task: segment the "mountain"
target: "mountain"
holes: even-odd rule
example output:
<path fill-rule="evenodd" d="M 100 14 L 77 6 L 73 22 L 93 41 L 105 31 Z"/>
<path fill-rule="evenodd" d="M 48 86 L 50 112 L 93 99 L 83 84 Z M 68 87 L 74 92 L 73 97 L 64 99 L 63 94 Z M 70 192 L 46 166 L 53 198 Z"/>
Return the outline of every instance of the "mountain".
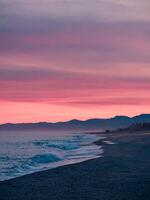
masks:
<path fill-rule="evenodd" d="M 115 133 L 117 132 L 122 133 L 120 132 L 124 133 L 124 132 L 126 133 L 133 132 L 131 133 L 135 132 L 133 133 L 144 132 L 149 132 L 150 130 L 150 122 L 137 122 L 135 123 L 134 123 L 129 126 L 125 128 L 120 128 L 110 131 L 112 130 L 107 130 L 104 132 L 109 133 Z"/>
<path fill-rule="evenodd" d="M 146 122 L 142 122 L 144 123 L 136 123 L 131 125 L 127 128 L 126 129 L 130 131 L 150 131 L 150 123 Z"/>
<path fill-rule="evenodd" d="M 13 124 L 9 123 L 0 125 L 0 131 L 3 130 L 48 130 L 71 130 L 90 131 L 97 131 L 107 129 L 125 128 L 127 127 L 134 123 L 137 123 L 150 122 L 150 114 L 143 114 L 130 118 L 132 117 L 124 116 L 116 116 L 112 118 L 106 119 L 91 119 L 84 121 L 74 119 L 74 120 L 63 122 L 49 123 L 49 122 L 29 123 L 25 123 Z"/>

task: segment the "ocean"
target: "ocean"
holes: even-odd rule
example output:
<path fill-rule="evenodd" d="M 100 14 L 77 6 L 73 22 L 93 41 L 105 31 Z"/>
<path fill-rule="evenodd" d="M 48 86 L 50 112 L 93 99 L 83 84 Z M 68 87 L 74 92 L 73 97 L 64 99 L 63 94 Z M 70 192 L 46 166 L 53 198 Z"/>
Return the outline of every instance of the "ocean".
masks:
<path fill-rule="evenodd" d="M 65 165 L 76 163 L 95 158 L 102 156 L 103 152 L 103 148 L 92 143 L 101 138 L 103 138 L 93 134 L 74 133 L 61 131 L 55 132 L 57 131 L 31 131 L 27 132 L 23 131 L 1 131 L 0 134 L 0 181 L 11 179 L 17 177 L 35 172 L 41 171 Z"/>

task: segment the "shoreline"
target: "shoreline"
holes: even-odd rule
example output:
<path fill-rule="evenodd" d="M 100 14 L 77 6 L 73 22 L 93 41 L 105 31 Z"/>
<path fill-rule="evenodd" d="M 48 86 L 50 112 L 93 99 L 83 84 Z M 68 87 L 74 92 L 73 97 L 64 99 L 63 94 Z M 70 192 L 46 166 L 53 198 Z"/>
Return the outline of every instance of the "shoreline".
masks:
<path fill-rule="evenodd" d="M 68 159 L 64 157 L 64 159 L 59 161 L 53 162 L 45 163 L 45 166 L 41 167 L 42 168 L 36 170 L 36 169 L 29 170 L 28 172 L 20 174 L 20 175 L 10 177 L 3 179 L 0 180 L 0 182 L 8 181 L 9 180 L 13 180 L 20 177 L 36 173 L 53 169 L 60 167 L 61 167 L 65 166 L 79 163 L 94 159 L 101 157 L 103 153 L 103 149 L 96 144 L 97 141 L 101 140 L 101 136 L 94 133 L 91 139 L 93 141 L 86 141 L 89 135 L 90 134 L 84 133 L 75 133 L 73 134 L 69 135 L 73 137 L 76 136 L 84 136 L 85 138 L 82 142 L 77 149 L 71 149 L 71 151 L 74 151 L 74 154 L 70 155 L 74 157 L 75 155 L 75 158 L 72 158 Z M 93 149 L 91 152 L 91 148 Z M 69 156 L 69 152 L 68 150 L 68 154 Z M 82 151 L 84 151 L 83 153 L 82 155 Z M 89 150 L 89 154 L 87 154 L 88 152 Z M 80 153 L 81 155 L 78 154 Z M 85 145 L 84 143 L 85 141 Z M 86 154 L 85 152 L 86 150 Z M 77 158 L 76 156 L 77 154 Z M 65 140 L 65 137 L 64 138 Z M 67 154 L 67 151 L 66 152 Z M 78 152 L 79 151 L 81 152 Z"/>
<path fill-rule="evenodd" d="M 131 133 L 119 134 L 116 135 L 112 134 L 107 134 L 108 138 L 106 139 L 115 143 L 114 145 L 103 143 L 101 140 L 96 142 L 97 145 L 104 145 L 104 155 L 103 157 L 90 160 L 75 164 L 67 165 L 52 169 L 27 175 L 13 179 L 0 182 L 0 199 L 3 200 L 35 200 L 33 199 L 48 200 L 50 199 L 55 200 L 82 200 L 86 199 L 97 200 L 106 200 L 110 199 L 125 200 L 141 200 L 150 199 L 149 189 L 150 185 L 150 172 L 149 168 L 150 164 L 149 158 L 150 150 L 150 133 L 136 133 L 131 135 Z"/>

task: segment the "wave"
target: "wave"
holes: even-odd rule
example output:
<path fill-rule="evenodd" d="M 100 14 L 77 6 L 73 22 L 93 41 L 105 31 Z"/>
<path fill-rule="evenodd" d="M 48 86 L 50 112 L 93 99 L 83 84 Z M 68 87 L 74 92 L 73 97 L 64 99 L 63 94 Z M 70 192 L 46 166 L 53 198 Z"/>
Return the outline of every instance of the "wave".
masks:
<path fill-rule="evenodd" d="M 45 163 L 56 162 L 62 160 L 61 158 L 55 155 L 51 154 L 43 154 L 41 155 L 37 155 L 31 158 L 30 160 L 33 164 L 36 163 L 36 164 L 39 163 L 43 163 L 41 164 Z"/>
<path fill-rule="evenodd" d="M 103 150 L 101 147 L 94 144 L 92 142 L 99 138 L 94 135 L 81 134 L 79 135 L 72 135 L 67 137 L 59 138 L 45 138 L 47 139 L 40 138 L 35 140 L 21 141 L 17 141 L 1 143 L 0 150 L 0 170 L 1 172 L 0 176 L 0 180 L 4 180 L 9 179 L 27 174 L 52 168 L 73 163 L 75 163 L 94 158 L 100 157 L 103 152 Z"/>
<path fill-rule="evenodd" d="M 56 141 L 57 140 L 53 141 L 45 140 L 43 141 L 37 141 L 33 142 L 34 145 L 42 147 L 56 148 L 62 150 L 66 150 L 77 149 L 79 146 L 78 145 L 73 143 L 74 142 L 64 141 L 58 141 L 60 140 Z"/>

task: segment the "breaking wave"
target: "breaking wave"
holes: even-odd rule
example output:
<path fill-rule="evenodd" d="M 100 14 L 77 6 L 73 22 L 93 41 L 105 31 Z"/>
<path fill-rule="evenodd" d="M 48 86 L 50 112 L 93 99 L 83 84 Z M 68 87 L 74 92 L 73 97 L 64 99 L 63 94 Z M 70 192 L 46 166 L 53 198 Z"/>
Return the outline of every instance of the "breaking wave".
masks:
<path fill-rule="evenodd" d="M 96 135 L 80 134 L 72 134 L 74 135 L 57 138 L 54 137 L 46 138 L 31 139 L 26 141 L 15 141 L 17 140 L 9 141 L 1 141 L 0 144 L 0 181 L 13 178 L 27 174 L 64 165 L 75 163 L 94 158 L 100 157 L 103 152 L 103 148 L 92 143 L 98 139 Z"/>

